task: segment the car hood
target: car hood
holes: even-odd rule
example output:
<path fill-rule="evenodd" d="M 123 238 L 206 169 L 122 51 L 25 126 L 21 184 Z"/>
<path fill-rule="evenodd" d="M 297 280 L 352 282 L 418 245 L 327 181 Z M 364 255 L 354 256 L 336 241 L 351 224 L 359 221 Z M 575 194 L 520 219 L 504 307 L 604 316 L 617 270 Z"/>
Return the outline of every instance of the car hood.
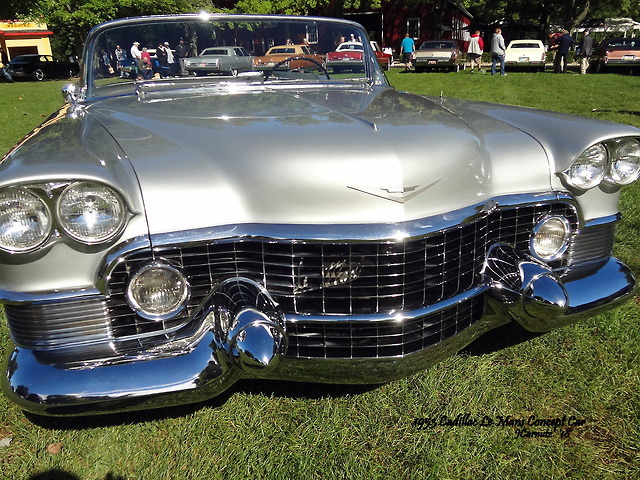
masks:
<path fill-rule="evenodd" d="M 87 113 L 100 121 L 117 141 L 133 165 L 143 196 L 151 234 L 222 225 L 245 223 L 303 224 L 397 222 L 422 218 L 479 203 L 498 194 L 550 190 L 548 161 L 542 147 L 530 137 L 505 123 L 474 113 L 465 120 L 433 99 L 398 92 L 387 88 L 330 89 L 317 91 L 265 88 L 258 91 L 191 96 L 187 95 L 132 101 L 131 96 L 102 100 L 90 106 Z"/>

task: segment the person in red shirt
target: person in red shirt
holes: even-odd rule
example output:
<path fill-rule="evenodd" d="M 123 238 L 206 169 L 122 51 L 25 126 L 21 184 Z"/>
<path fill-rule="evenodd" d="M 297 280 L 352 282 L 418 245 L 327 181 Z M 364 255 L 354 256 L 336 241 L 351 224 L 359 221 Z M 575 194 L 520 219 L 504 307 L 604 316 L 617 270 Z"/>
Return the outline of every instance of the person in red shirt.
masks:
<path fill-rule="evenodd" d="M 153 76 L 151 55 L 148 52 L 146 47 L 144 47 L 141 53 L 142 64 L 142 75 L 143 79 L 149 79 Z"/>

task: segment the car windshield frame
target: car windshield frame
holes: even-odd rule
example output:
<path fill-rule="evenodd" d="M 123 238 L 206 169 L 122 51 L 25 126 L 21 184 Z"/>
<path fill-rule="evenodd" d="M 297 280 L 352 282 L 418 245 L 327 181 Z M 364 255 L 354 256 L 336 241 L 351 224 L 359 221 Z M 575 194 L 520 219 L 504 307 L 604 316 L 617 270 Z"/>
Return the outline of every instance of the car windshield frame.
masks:
<path fill-rule="evenodd" d="M 449 40 L 443 41 L 436 41 L 430 40 L 422 43 L 418 50 L 449 50 L 457 48 L 455 42 Z"/>
<path fill-rule="evenodd" d="M 258 57 L 267 53 L 270 48 L 284 44 L 286 39 L 280 43 L 280 37 L 264 37 L 264 32 L 292 32 L 309 31 L 316 35 L 313 44 L 302 46 L 311 54 L 315 53 L 323 56 L 336 48 L 340 34 L 362 36 L 365 58 L 363 71 L 348 78 L 344 75 L 325 75 L 321 68 L 308 72 L 303 70 L 297 75 L 284 75 L 254 71 L 233 78 L 221 76 L 213 77 L 198 77 L 199 84 L 216 82 L 221 84 L 223 77 L 226 84 L 241 82 L 254 84 L 266 82 L 332 84 L 390 85 L 379 65 L 366 33 L 360 25 L 348 20 L 330 18 L 269 15 L 205 14 L 182 14 L 127 18 L 103 23 L 93 28 L 87 38 L 83 55 L 82 75 L 76 102 L 86 102 L 105 97 L 118 96 L 134 93 L 141 84 L 164 84 L 161 89 L 168 92 L 168 82 L 178 88 L 185 87 L 192 89 L 195 85 L 194 77 L 163 79 L 129 79 L 125 81 L 116 77 L 101 76 L 99 52 L 117 44 L 123 46 L 130 62 L 130 45 L 137 41 L 157 44 L 160 40 L 178 43 L 178 37 L 167 38 L 166 32 L 181 29 L 195 32 L 193 38 L 206 40 L 192 47 L 197 51 L 218 47 L 246 47 L 249 43 L 253 48 L 261 40 L 262 51 L 246 48 L 250 56 Z M 214 41 L 229 41 L 225 38 L 220 39 L 214 34 L 221 31 L 226 34 L 230 31 L 237 36 L 231 38 L 244 38 L 244 44 L 237 40 L 234 44 L 219 45 L 205 44 Z"/>

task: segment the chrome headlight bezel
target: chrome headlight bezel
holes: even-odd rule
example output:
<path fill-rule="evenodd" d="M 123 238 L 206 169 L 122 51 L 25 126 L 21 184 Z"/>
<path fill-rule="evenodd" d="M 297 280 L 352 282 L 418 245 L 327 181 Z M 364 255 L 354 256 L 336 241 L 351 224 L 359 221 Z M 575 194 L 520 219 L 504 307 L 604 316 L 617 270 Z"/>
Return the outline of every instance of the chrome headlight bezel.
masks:
<path fill-rule="evenodd" d="M 25 215 L 35 216 L 38 221 L 45 223 L 40 232 L 35 234 L 35 238 L 23 246 L 11 245 L 2 241 L 4 236 L 0 236 L 0 250 L 10 253 L 28 253 L 33 251 L 45 244 L 50 237 L 53 230 L 53 217 L 50 209 L 46 201 L 30 189 L 22 186 L 11 186 L 0 190 L 0 203 L 11 199 L 3 199 L 3 196 L 13 193 L 14 196 L 13 201 L 17 202 L 22 201 L 17 197 L 22 196 L 23 208 L 25 200 L 33 202 L 31 211 L 24 210 L 22 214 Z"/>
<path fill-rule="evenodd" d="M 627 185 L 637 180 L 640 176 L 640 140 L 630 137 L 622 137 L 609 142 L 608 146 L 610 162 L 609 173 L 608 178 L 617 185 Z M 627 168 L 619 163 L 626 162 Z"/>
<path fill-rule="evenodd" d="M 632 183 L 640 178 L 640 138 L 630 136 L 607 139 L 594 144 L 585 149 L 571 164 L 571 165 L 559 174 L 566 186 L 579 192 L 584 192 L 603 184 L 622 186 Z M 590 174 L 585 175 L 585 169 L 593 169 Z M 632 151 L 624 153 L 625 148 Z M 626 155 L 626 165 L 620 163 L 625 161 Z"/>
<path fill-rule="evenodd" d="M 586 191 L 599 185 L 604 179 L 607 173 L 608 161 L 608 153 L 607 149 L 603 143 L 596 143 L 584 150 L 571 164 L 562 174 L 569 185 L 579 190 Z"/>
<path fill-rule="evenodd" d="M 164 261 L 160 260 L 156 260 L 140 267 L 131 277 L 126 289 L 126 297 L 130 307 L 142 318 L 155 322 L 159 322 L 175 318 L 185 311 L 191 295 L 191 287 L 186 277 L 179 269 Z M 140 303 L 140 296 L 134 289 L 145 286 L 140 284 L 140 280 L 145 276 L 160 271 L 167 273 L 176 279 L 177 286 L 180 290 L 177 301 L 172 302 L 171 308 L 168 308 L 161 312 L 154 312 Z"/>
<path fill-rule="evenodd" d="M 546 262 L 557 260 L 565 253 L 569 245 L 571 236 L 571 226 L 569 221 L 565 217 L 558 215 L 546 215 L 536 223 L 532 230 L 529 241 L 529 245 L 530 253 L 535 257 Z M 539 240 L 543 228 L 547 227 L 552 222 L 556 222 L 556 229 L 558 226 L 562 228 L 563 233 L 558 246 L 554 251 L 547 254 L 541 253 L 537 247 L 537 240 Z"/>
<path fill-rule="evenodd" d="M 77 242 L 89 245 L 102 244 L 110 241 L 119 235 L 122 231 L 125 225 L 127 217 L 125 204 L 121 196 L 112 188 L 100 183 L 88 181 L 73 182 L 65 188 L 59 196 L 56 202 L 56 216 L 61 230 L 68 236 Z M 71 214 L 62 210 L 70 206 L 65 204 L 71 194 L 76 194 L 83 189 L 92 190 L 94 195 L 98 192 L 102 195 L 101 201 L 111 206 L 113 211 L 109 213 L 114 219 L 109 227 L 106 231 L 100 234 L 85 234 L 76 227 L 69 219 Z M 103 210 L 100 214 L 106 214 Z"/>

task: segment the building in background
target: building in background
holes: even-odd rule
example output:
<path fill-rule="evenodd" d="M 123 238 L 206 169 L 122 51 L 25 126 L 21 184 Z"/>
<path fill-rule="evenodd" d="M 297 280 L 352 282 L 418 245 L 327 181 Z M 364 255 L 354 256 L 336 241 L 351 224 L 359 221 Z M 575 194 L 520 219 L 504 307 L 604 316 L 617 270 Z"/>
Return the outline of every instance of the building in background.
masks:
<path fill-rule="evenodd" d="M 13 58 L 19 55 L 32 54 L 51 55 L 52 53 L 49 37 L 54 33 L 48 29 L 46 24 L 18 21 L 0 20 L 0 44 L 8 55 L 9 59 Z"/>
<path fill-rule="evenodd" d="M 394 2 L 383 0 L 380 8 L 373 11 L 365 12 L 348 11 L 343 14 L 345 18 L 358 22 L 364 26 L 372 40 L 377 40 L 384 48 L 392 48 L 396 54 L 402 40 L 406 32 L 414 39 L 417 45 L 426 40 L 437 39 L 456 39 L 463 45 L 470 39 L 469 27 L 472 22 L 473 17 L 459 2 L 448 0 L 442 2 L 424 3 L 402 0 Z"/>

